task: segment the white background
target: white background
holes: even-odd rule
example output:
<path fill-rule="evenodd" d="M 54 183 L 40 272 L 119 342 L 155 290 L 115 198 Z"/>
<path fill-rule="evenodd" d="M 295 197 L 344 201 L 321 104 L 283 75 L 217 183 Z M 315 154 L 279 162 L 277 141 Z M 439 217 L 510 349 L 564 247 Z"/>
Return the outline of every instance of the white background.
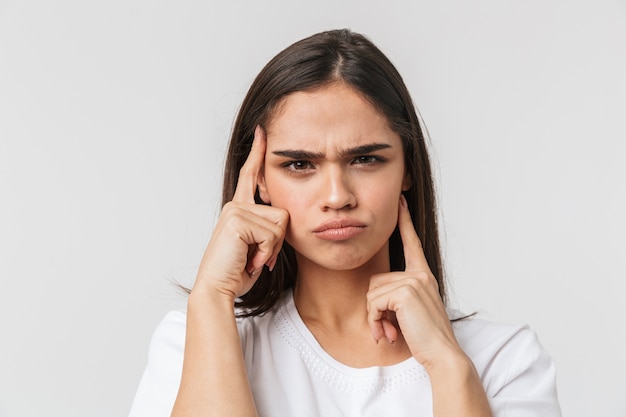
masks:
<path fill-rule="evenodd" d="M 235 113 L 252 79 L 269 58 L 295 40 L 322 30 L 346 26 L 368 35 L 386 52 L 402 73 L 431 132 L 442 206 L 447 263 L 455 305 L 501 322 L 531 324 L 558 366 L 558 386 L 564 417 L 626 417 L 626 353 L 624 300 L 626 212 L 626 5 L 624 1 L 491 0 L 407 1 L 216 2 L 193 0 L 26 1 L 0 0 L 0 416 L 126 416 L 145 363 L 150 334 L 167 310 L 185 305 L 171 281 L 191 282 L 217 213 L 223 153 Z"/>

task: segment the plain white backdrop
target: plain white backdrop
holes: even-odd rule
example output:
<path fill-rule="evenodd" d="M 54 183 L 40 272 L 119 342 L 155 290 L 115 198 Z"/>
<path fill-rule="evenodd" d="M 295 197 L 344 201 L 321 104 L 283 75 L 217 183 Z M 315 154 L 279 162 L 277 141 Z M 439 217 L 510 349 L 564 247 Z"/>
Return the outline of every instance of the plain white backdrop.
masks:
<path fill-rule="evenodd" d="M 569 1 L 460 0 L 267 2 L 113 0 L 105 2 L 3 0 L 0 9 L 0 416 L 105 417 L 126 416 L 145 363 L 150 335 L 166 311 L 185 305 L 171 281 L 191 283 L 218 211 L 223 156 L 234 115 L 252 79 L 270 57 L 294 41 L 324 29 L 348 27 L 368 35 L 391 58 L 405 78 L 430 131 L 440 196 L 447 264 L 454 305 L 501 322 L 530 324 L 557 362 L 558 386 L 564 417 L 626 417 L 625 257 L 626 211 L 626 2 L 617 0 Z"/>

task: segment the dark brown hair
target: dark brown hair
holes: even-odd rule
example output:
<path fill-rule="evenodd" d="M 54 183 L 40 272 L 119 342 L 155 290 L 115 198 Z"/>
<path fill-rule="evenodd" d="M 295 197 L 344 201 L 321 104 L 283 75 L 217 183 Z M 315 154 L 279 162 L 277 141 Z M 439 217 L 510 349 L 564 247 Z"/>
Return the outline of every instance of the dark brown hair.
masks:
<path fill-rule="evenodd" d="M 402 139 L 406 170 L 411 177 L 412 185 L 408 191 L 404 192 L 416 231 L 422 242 L 427 261 L 438 283 L 441 299 L 447 301 L 437 223 L 437 208 L 431 169 L 424 137 L 411 97 L 399 73 L 385 55 L 370 41 L 362 35 L 346 30 L 335 30 L 317 34 L 293 44 L 274 57 L 261 71 L 252 84 L 242 104 L 235 122 L 226 159 L 222 200 L 222 205 L 232 200 L 240 171 L 250 151 L 256 125 L 266 126 L 277 106 L 288 95 L 294 92 L 313 89 L 335 82 L 346 83 L 361 93 L 380 111 L 387 117 L 391 127 Z M 242 308 L 240 315 L 244 316 L 261 314 L 271 308 L 287 290 L 294 287 L 297 274 L 297 265 L 293 248 L 285 241 L 273 272 L 265 269 L 252 289 L 237 302 L 237 306 Z M 405 266 L 403 247 L 397 227 L 389 241 L 391 271 L 403 270 Z M 257 194 L 256 199 L 257 204 L 264 204 Z"/>

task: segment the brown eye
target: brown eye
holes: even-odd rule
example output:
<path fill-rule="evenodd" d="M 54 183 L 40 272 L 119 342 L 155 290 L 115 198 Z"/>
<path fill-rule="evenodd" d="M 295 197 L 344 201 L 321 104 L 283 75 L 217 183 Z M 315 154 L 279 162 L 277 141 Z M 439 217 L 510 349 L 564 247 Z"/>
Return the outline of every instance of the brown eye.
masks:
<path fill-rule="evenodd" d="M 378 161 L 378 158 L 374 156 L 368 155 L 363 155 L 365 156 L 360 156 L 355 158 L 354 161 L 355 164 L 369 164 Z"/>
<path fill-rule="evenodd" d="M 289 170 L 294 171 L 303 171 L 308 170 L 313 168 L 312 164 L 308 161 L 300 160 L 297 160 L 293 161 L 289 161 L 282 165 Z"/>

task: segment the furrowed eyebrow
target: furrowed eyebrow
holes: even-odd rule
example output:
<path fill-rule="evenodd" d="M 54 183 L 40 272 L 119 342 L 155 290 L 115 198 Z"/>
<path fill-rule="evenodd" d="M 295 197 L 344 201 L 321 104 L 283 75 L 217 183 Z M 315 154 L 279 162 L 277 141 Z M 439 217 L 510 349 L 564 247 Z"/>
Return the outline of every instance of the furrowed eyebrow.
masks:
<path fill-rule="evenodd" d="M 321 159 L 325 154 L 317 152 L 312 152 L 301 150 L 280 150 L 271 152 L 275 155 L 284 157 L 296 160 L 310 160 Z"/>
<path fill-rule="evenodd" d="M 384 143 L 373 143 L 343 150 L 339 152 L 339 156 L 343 157 L 357 155 L 364 155 L 384 149 L 391 148 L 391 145 Z M 271 152 L 275 155 L 297 160 L 313 160 L 322 158 L 326 155 L 320 152 L 313 152 L 302 150 L 278 150 Z"/>
<path fill-rule="evenodd" d="M 378 151 L 384 149 L 391 148 L 391 145 L 384 143 L 374 143 L 372 144 L 368 144 L 348 149 L 341 151 L 340 154 L 342 156 L 363 155 Z"/>

